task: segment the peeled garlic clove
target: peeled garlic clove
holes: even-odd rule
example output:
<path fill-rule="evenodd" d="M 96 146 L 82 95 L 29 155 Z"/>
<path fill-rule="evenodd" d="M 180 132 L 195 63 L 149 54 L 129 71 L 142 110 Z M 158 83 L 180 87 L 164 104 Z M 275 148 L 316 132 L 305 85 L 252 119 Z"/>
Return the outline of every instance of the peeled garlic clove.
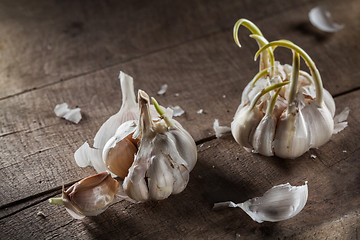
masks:
<path fill-rule="evenodd" d="M 249 106 L 247 106 L 243 108 L 235 115 L 234 119 L 231 124 L 231 131 L 234 138 L 241 146 L 249 148 L 252 148 L 250 141 L 250 139 L 251 135 L 256 127 L 257 127 L 263 116 L 261 112 L 256 108 L 255 107 L 252 111 Z"/>
<path fill-rule="evenodd" d="M 287 114 L 282 118 L 279 121 L 276 131 L 274 141 L 274 149 L 275 155 L 284 158 L 295 158 L 300 156 L 310 148 L 310 138 L 306 122 L 301 112 L 293 113 Z"/>
<path fill-rule="evenodd" d="M 307 122 L 310 135 L 310 144 L 312 148 L 316 148 L 322 145 L 328 141 L 332 135 L 334 126 L 334 122 L 330 112 L 325 106 L 319 106 L 316 102 L 312 102 L 304 107 L 301 111 L 303 115 L 306 122 Z"/>
<path fill-rule="evenodd" d="M 103 162 L 108 170 L 115 175 L 121 178 L 125 178 L 128 173 L 128 170 L 131 166 L 134 160 L 134 156 L 138 150 L 138 139 L 133 139 L 133 135 L 136 128 L 136 123 L 133 121 L 127 121 L 120 126 L 113 137 L 111 137 L 105 145 L 102 154 L 102 158 Z"/>
<path fill-rule="evenodd" d="M 274 139 L 276 124 L 275 120 L 273 116 L 265 115 L 260 122 L 256 128 L 255 132 L 252 139 L 252 145 L 255 151 L 265 156 L 273 156 L 273 148 L 272 143 Z"/>
<path fill-rule="evenodd" d="M 63 192 L 62 198 L 55 198 L 49 199 L 49 202 L 55 204 L 64 205 L 66 209 L 70 215 L 77 219 L 81 219 L 87 216 L 94 216 L 99 214 L 106 210 L 106 209 L 110 204 L 113 200 L 118 189 L 119 185 L 117 181 L 111 177 L 109 173 L 104 172 L 104 173 L 97 174 L 86 178 L 74 184 L 70 188 Z"/>
<path fill-rule="evenodd" d="M 308 195 L 308 188 L 307 184 L 300 186 L 291 186 L 289 183 L 275 186 L 269 190 L 261 197 L 254 198 L 247 201 L 243 203 L 237 205 L 244 210 L 253 220 L 260 223 L 265 221 L 276 222 L 286 220 L 293 217 L 299 213 L 304 207 L 307 201 Z"/>

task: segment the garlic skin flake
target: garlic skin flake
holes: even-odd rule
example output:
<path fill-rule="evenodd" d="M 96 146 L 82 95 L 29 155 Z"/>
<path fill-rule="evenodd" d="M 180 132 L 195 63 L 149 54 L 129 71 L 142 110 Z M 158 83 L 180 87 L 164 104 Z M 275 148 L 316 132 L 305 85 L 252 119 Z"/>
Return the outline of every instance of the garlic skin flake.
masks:
<path fill-rule="evenodd" d="M 107 163 L 107 168 L 118 169 L 122 168 L 130 162 L 131 166 L 128 170 L 128 175 L 119 177 L 124 178 L 122 187 L 125 194 L 124 199 L 129 198 L 138 202 L 142 202 L 150 200 L 161 200 L 166 198 L 173 194 L 177 194 L 184 190 L 189 180 L 189 173 L 193 168 L 197 160 L 197 151 L 195 143 L 191 136 L 178 122 L 167 115 L 157 103 L 154 98 L 152 99 L 155 107 L 158 112 L 156 119 L 151 110 L 150 100 L 147 94 L 143 91 L 139 90 L 138 95 L 138 99 L 140 110 L 140 117 L 138 121 L 130 121 L 126 122 L 119 127 L 114 137 L 109 140 L 103 151 L 103 160 Z M 122 147 L 127 137 L 132 141 L 137 149 L 132 159 L 126 159 L 119 153 L 117 160 L 109 163 L 110 151 L 113 149 Z M 123 172 L 111 172 L 117 175 Z M 110 157 L 116 159 L 115 155 Z"/>
<path fill-rule="evenodd" d="M 220 126 L 219 124 L 219 120 L 217 119 L 215 119 L 213 124 L 213 128 L 215 132 L 216 137 L 219 138 L 223 136 L 225 134 L 230 132 L 231 130 L 231 128 L 226 126 Z"/>
<path fill-rule="evenodd" d="M 322 31 L 331 33 L 336 32 L 340 30 L 344 27 L 344 25 L 333 22 L 331 18 L 331 13 L 321 6 L 317 6 L 310 10 L 309 14 L 309 19 L 313 26 L 314 26 Z"/>
<path fill-rule="evenodd" d="M 260 48 L 255 56 L 255 60 L 260 56 L 259 71 L 245 88 L 242 94 L 241 101 L 231 124 L 231 132 L 236 141 L 247 150 L 267 156 L 275 155 L 282 158 L 289 158 L 293 159 L 299 157 L 311 148 L 318 148 L 327 142 L 331 137 L 334 131 L 334 125 L 335 103 L 330 93 L 323 88 L 321 77 L 319 72 L 309 55 L 302 48 L 287 40 L 268 42 L 263 36 L 260 30 L 251 21 L 241 18 L 234 26 L 234 40 L 240 46 L 237 34 L 240 26 L 244 24 L 253 34 L 249 36 L 256 40 Z M 278 47 L 284 47 L 290 49 L 294 55 L 292 65 L 283 65 L 275 61 L 274 50 Z M 310 74 L 300 70 L 300 58 L 303 58 L 310 70 Z"/>
<path fill-rule="evenodd" d="M 213 208 L 232 207 L 238 207 L 245 211 L 253 220 L 259 223 L 266 221 L 272 222 L 276 222 L 286 220 L 291 218 L 297 215 L 304 207 L 307 201 L 308 195 L 308 187 L 306 181 L 305 184 L 301 186 L 292 186 L 288 183 L 279 185 L 273 187 L 265 193 L 262 197 L 258 197 L 250 199 L 245 202 L 237 204 L 230 202 L 215 203 Z"/>
<path fill-rule="evenodd" d="M 76 219 L 81 219 L 87 216 L 95 216 L 105 211 L 110 204 L 113 200 L 120 184 L 116 180 L 112 178 L 110 174 L 106 172 L 98 174 L 83 179 L 73 185 L 65 191 L 63 191 L 61 198 L 53 198 L 49 199 L 50 204 L 64 205 L 66 209 L 71 216 Z"/>
<path fill-rule="evenodd" d="M 55 106 L 54 111 L 56 115 L 57 116 L 63 118 L 76 124 L 78 124 L 82 118 L 81 113 L 80 114 L 81 109 L 80 108 L 70 109 L 69 110 L 68 105 L 67 103 L 63 103 Z"/>

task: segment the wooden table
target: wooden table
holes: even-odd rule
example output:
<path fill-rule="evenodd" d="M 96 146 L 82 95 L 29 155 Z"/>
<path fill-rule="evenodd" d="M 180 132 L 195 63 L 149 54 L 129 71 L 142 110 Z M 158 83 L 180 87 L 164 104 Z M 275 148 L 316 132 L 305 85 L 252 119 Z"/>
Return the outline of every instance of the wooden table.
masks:
<path fill-rule="evenodd" d="M 255 239 L 259 238 L 324 239 L 359 239 L 360 233 L 360 111 L 359 107 L 360 97 L 359 47 L 360 37 L 360 1 L 350 0 L 321 2 L 331 10 L 336 21 L 345 24 L 345 29 L 333 34 L 322 33 L 309 24 L 307 13 L 321 1 L 302 0 L 296 1 L 281 0 L 271 2 L 263 0 L 225 1 L 164 1 L 56 1 L 14 1 L 2 0 L 0 4 L 0 187 L 0 239 Z M 169 87 L 165 95 L 156 97 L 163 106 L 179 105 L 187 112 L 177 119 L 192 135 L 197 143 L 199 156 L 188 185 L 184 192 L 162 201 L 136 204 L 118 200 L 103 214 L 80 221 L 72 219 L 63 208 L 47 204 L 47 198 L 60 195 L 62 184 L 68 186 L 82 178 L 95 173 L 93 169 L 77 167 L 72 154 L 86 140 L 92 141 L 94 135 L 103 122 L 120 108 L 121 98 L 117 77 L 120 69 L 135 78 L 135 88 L 145 89 L 151 96 L 155 96 L 161 85 L 167 83 Z M 257 47 L 244 27 L 240 31 L 241 50 L 232 40 L 232 27 L 236 20 L 243 17 L 250 19 L 258 25 L 268 40 L 288 39 L 303 47 L 315 61 L 322 75 L 325 87 L 334 96 L 338 112 L 350 106 L 349 126 L 319 149 L 313 149 L 296 160 L 283 160 L 275 157 L 269 158 L 245 152 L 229 135 L 219 139 L 215 138 L 212 126 L 215 118 L 219 119 L 221 125 L 229 125 L 239 104 L 242 90 L 257 71 L 258 66 L 252 59 Z M 308 202 L 302 212 L 292 219 L 277 223 L 256 223 L 239 209 L 211 210 L 214 202 L 231 200 L 239 202 L 261 195 L 272 186 L 288 182 L 294 185 L 300 185 L 308 180 L 309 192 Z M 55 105 L 66 101 L 71 107 L 80 106 L 84 118 L 76 125 L 56 117 L 53 111 Z M 276 57 L 284 62 L 290 59 L 290 51 L 277 50 Z M 198 109 L 203 109 L 205 114 L 197 114 Z"/>

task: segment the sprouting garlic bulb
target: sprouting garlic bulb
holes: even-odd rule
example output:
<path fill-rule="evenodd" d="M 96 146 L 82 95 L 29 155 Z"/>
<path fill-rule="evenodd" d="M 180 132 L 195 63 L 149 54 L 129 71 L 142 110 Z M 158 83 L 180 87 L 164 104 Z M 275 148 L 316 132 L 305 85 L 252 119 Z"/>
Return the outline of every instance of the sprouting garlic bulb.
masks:
<path fill-rule="evenodd" d="M 161 200 L 166 198 L 173 194 L 177 194 L 184 190 L 189 180 L 189 174 L 195 165 L 197 158 L 197 151 L 195 143 L 191 136 L 178 122 L 167 115 L 154 99 L 152 99 L 155 107 L 158 112 L 157 117 L 153 116 L 151 109 L 148 95 L 143 91 L 139 90 L 138 95 L 138 99 L 140 110 L 140 117 L 138 121 L 130 121 L 126 122 L 119 127 L 115 134 L 106 144 L 103 151 L 103 159 L 109 171 L 118 176 L 124 179 L 122 186 L 127 197 L 136 201 L 141 202 L 149 200 Z"/>
<path fill-rule="evenodd" d="M 98 174 L 83 179 L 73 185 L 65 191 L 64 190 L 61 198 L 53 198 L 49 199 L 49 203 L 60 205 L 64 205 L 69 214 L 73 217 L 77 219 L 81 219 L 87 216 L 94 216 L 99 214 L 106 210 L 107 208 L 113 200 L 120 184 L 116 180 L 112 178 L 110 174 L 106 172 Z"/>
<path fill-rule="evenodd" d="M 243 147 L 266 156 L 278 156 L 282 158 L 295 158 L 300 156 L 311 148 L 316 148 L 326 143 L 332 135 L 334 126 L 335 103 L 330 93 L 323 88 L 320 75 L 313 61 L 305 51 L 290 41 L 284 40 L 269 42 L 264 38 L 260 30 L 251 22 L 245 19 L 241 19 L 234 25 L 234 40 L 240 46 L 238 38 L 238 30 L 241 25 L 245 25 L 253 34 L 249 36 L 256 40 L 260 48 L 255 56 L 255 61 L 260 54 L 260 70 L 244 89 L 241 101 L 231 125 L 231 131 L 236 141 Z M 292 66 L 286 64 L 282 65 L 274 59 L 273 51 L 279 46 L 293 50 L 293 61 Z M 312 75 L 300 70 L 300 57 L 303 58 Z"/>

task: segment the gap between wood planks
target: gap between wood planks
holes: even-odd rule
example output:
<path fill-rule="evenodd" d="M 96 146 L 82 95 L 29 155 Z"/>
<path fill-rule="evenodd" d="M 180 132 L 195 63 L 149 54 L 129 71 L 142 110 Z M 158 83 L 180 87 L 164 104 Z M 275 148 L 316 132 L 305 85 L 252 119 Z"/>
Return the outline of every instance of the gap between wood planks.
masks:
<path fill-rule="evenodd" d="M 84 76 L 98 72 L 115 66 L 117 65 L 126 63 L 148 56 L 167 50 L 192 42 L 223 32 L 230 30 L 232 27 L 230 28 L 220 28 L 220 29 L 201 36 L 197 37 L 172 45 L 157 49 L 158 50 L 151 51 L 144 54 L 128 58 L 128 59 L 107 65 L 103 67 L 82 73 L 78 74 L 65 78 L 61 78 L 57 81 L 32 88 L 10 95 L 0 98 L 0 101 L 8 99 L 17 96 L 30 92 L 34 91 L 58 84 L 59 83 L 83 76 Z M 284 9 L 280 12 L 278 14 L 294 9 L 299 6 L 294 5 Z M 270 14 L 268 17 L 264 17 L 254 18 L 253 21 L 259 20 L 264 20 L 272 17 Z M 301 6 L 303 7 L 313 4 L 309 2 Z"/>
<path fill-rule="evenodd" d="M 22 207 L 0 217 L 0 221 L 1 220 L 8 217 L 13 215 L 26 209 L 34 206 L 44 201 L 61 193 L 62 186 L 58 186 L 58 187 L 53 188 L 46 191 L 35 194 L 4 205 L 0 206 L 0 210 L 2 210 L 8 208 L 12 208 L 22 204 L 26 204 L 27 202 L 31 202 L 31 203 L 23 207 Z M 212 135 L 210 136 L 196 141 L 196 145 L 198 146 L 204 143 L 209 142 L 216 139 L 216 135 Z M 360 88 L 357 88 L 337 94 L 333 97 L 335 98 L 360 90 Z M 68 187 L 81 180 L 82 179 L 78 179 L 78 180 L 73 181 L 64 185 L 65 188 Z"/>

